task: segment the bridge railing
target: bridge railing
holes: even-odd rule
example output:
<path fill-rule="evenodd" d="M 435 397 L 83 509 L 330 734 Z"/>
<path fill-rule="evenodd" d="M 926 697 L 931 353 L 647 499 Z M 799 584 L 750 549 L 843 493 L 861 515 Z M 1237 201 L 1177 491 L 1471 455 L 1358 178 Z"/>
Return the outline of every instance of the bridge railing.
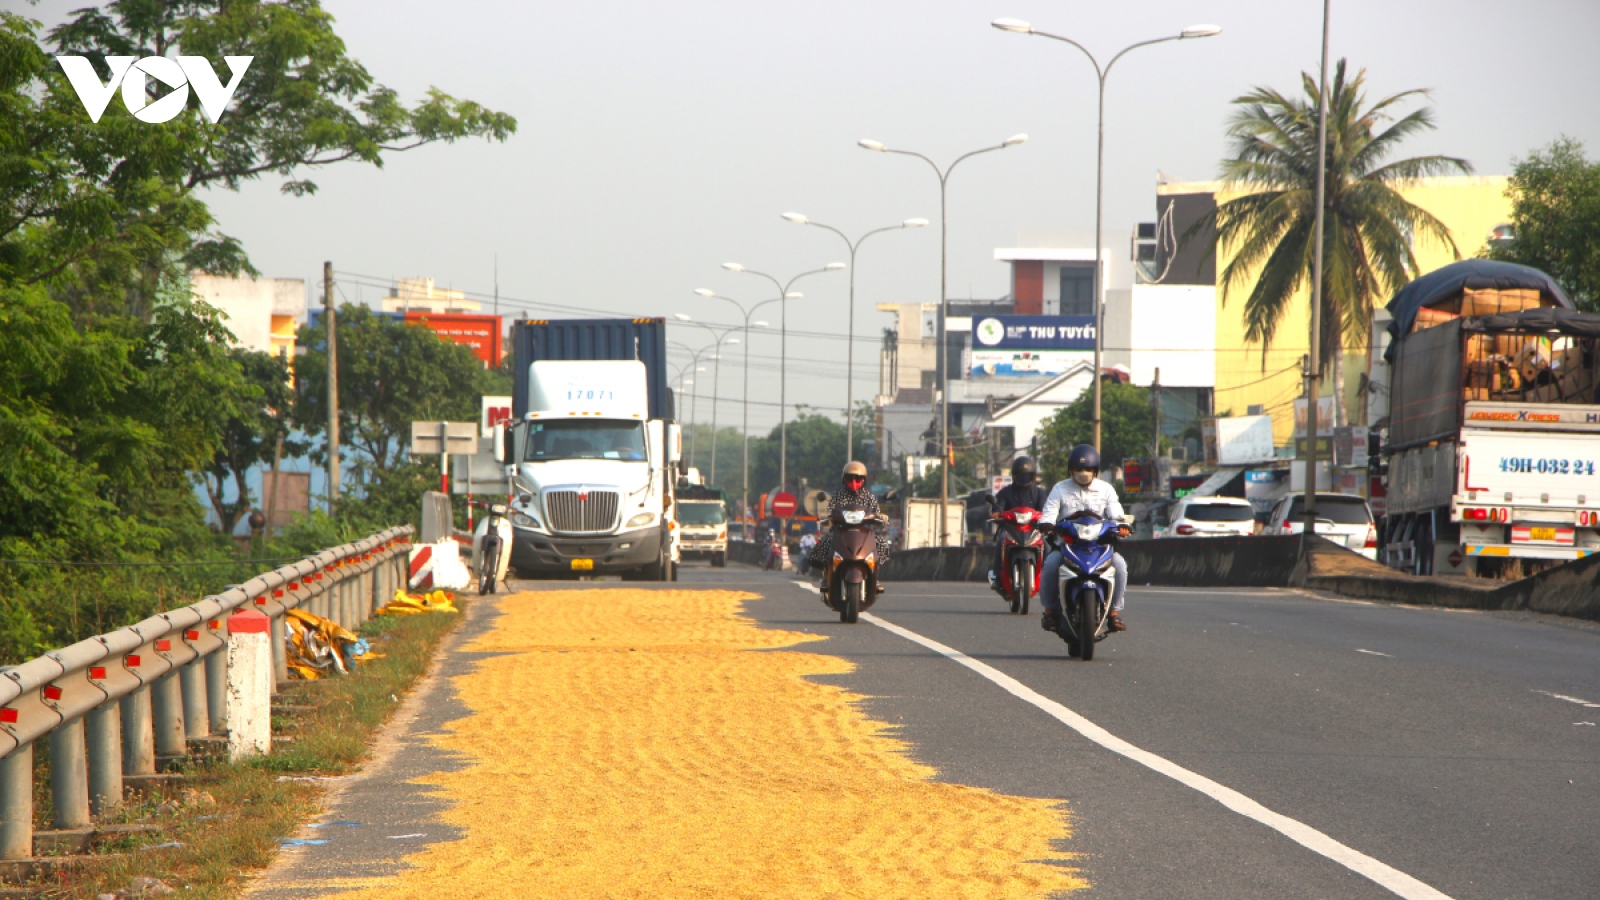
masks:
<path fill-rule="evenodd" d="M 363 623 L 407 581 L 407 547 L 414 528 L 404 525 L 325 551 L 263 574 L 189 606 L 156 615 L 134 625 L 92 637 L 0 672 L 0 860 L 28 859 L 33 855 L 33 761 L 35 744 L 43 737 L 48 745 L 54 829 L 88 828 L 92 817 L 122 802 L 126 785 L 159 780 L 158 766 L 189 754 L 189 743 L 226 734 L 228 615 L 249 608 L 269 616 L 275 685 L 288 679 L 284 619 L 289 609 L 302 608 L 351 629 Z"/>

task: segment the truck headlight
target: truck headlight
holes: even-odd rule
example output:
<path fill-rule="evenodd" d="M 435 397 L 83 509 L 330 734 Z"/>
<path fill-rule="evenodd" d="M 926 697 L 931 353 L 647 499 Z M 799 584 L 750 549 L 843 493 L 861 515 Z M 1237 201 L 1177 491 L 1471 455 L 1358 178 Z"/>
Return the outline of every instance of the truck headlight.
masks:
<path fill-rule="evenodd" d="M 628 520 L 625 526 L 627 528 L 635 528 L 644 527 L 650 524 L 655 520 L 655 513 L 646 512 L 635 515 Z"/>
<path fill-rule="evenodd" d="M 540 522 L 535 518 L 522 512 L 512 511 L 509 516 L 511 521 L 514 526 L 526 529 L 541 529 Z"/>

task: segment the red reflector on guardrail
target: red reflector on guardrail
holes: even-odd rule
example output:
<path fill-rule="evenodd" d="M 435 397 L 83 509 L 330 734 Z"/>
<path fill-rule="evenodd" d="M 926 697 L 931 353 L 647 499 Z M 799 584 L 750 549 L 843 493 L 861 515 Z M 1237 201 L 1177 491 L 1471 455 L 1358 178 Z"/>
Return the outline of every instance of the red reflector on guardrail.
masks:
<path fill-rule="evenodd" d="M 52 701 L 59 701 L 63 695 L 63 689 L 54 685 L 47 685 L 43 691 L 45 698 Z"/>
<path fill-rule="evenodd" d="M 125 665 L 131 668 L 136 668 L 140 666 L 141 660 L 138 655 L 129 655 L 125 657 Z"/>
<path fill-rule="evenodd" d="M 208 628 L 211 630 L 220 630 L 220 621 L 215 619 L 208 621 Z"/>
<path fill-rule="evenodd" d="M 198 640 L 200 636 L 200 631 L 193 629 L 186 630 L 184 636 L 185 640 L 191 641 Z"/>
<path fill-rule="evenodd" d="M 284 591 L 281 589 L 276 589 L 273 593 L 274 598 L 282 598 Z"/>
<path fill-rule="evenodd" d="M 254 599 L 255 605 L 266 605 L 266 596 L 261 596 Z"/>
<path fill-rule="evenodd" d="M 102 680 L 106 678 L 106 668 L 101 666 L 90 667 L 89 674 L 90 679 L 97 680 Z"/>
<path fill-rule="evenodd" d="M 0 708 L 0 723 L 14 723 L 18 722 L 18 711 L 11 708 Z"/>
<path fill-rule="evenodd" d="M 171 650 L 171 642 L 167 638 L 162 640 L 158 640 L 155 644 L 155 650 L 162 652 L 167 652 Z"/>

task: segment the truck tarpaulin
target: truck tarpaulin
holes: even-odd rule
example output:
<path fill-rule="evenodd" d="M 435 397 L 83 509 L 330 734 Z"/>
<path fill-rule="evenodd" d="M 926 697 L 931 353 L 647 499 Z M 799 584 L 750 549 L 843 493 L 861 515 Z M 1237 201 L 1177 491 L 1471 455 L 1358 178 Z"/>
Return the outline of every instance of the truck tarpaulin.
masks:
<path fill-rule="evenodd" d="M 1401 289 L 1386 306 L 1393 318 L 1388 330 L 1395 339 L 1385 357 L 1393 360 L 1395 343 L 1410 332 L 1420 309 L 1430 307 L 1468 290 L 1538 290 L 1545 305 L 1573 309 L 1573 303 L 1555 281 L 1545 273 L 1530 267 L 1506 262 L 1478 259 L 1469 259 L 1447 265 L 1414 280 Z"/>
<path fill-rule="evenodd" d="M 1453 435 L 1459 425 L 1459 411 L 1462 400 L 1462 344 L 1461 321 L 1454 320 L 1403 337 L 1404 352 L 1396 355 L 1391 374 L 1391 385 L 1389 439 L 1391 448 L 1397 449 Z"/>

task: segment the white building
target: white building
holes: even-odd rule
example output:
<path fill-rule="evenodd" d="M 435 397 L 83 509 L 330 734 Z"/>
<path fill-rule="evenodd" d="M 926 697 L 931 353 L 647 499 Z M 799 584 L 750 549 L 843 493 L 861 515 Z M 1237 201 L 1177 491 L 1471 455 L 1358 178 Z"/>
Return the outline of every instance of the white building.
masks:
<path fill-rule="evenodd" d="M 284 354 L 292 358 L 295 352 L 296 329 L 305 316 L 308 304 L 305 281 L 301 279 L 231 277 L 215 276 L 196 272 L 191 274 L 191 290 L 202 300 L 221 311 L 226 317 L 224 324 L 234 334 L 236 345 L 276 355 Z"/>
<path fill-rule="evenodd" d="M 1021 450 L 1030 446 L 1044 421 L 1092 387 L 1093 363 L 1080 363 L 1068 371 L 1041 384 L 994 412 L 983 425 L 986 430 L 1009 429 L 1011 433 L 1010 445 Z"/>
<path fill-rule="evenodd" d="M 437 288 L 433 278 L 399 278 L 387 297 L 381 299 L 381 311 L 393 313 L 479 313 L 483 307 L 480 302 L 467 299 L 463 291 Z"/>

